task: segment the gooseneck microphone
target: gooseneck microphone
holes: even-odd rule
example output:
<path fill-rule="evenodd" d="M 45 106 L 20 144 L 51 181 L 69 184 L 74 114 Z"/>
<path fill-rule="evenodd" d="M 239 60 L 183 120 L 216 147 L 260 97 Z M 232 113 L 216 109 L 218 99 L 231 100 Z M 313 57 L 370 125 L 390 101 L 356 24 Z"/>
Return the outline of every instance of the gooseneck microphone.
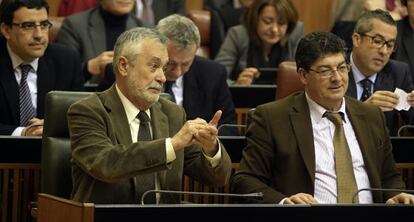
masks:
<path fill-rule="evenodd" d="M 364 188 L 360 189 L 354 194 L 352 199 L 352 203 L 355 203 L 355 200 L 359 193 L 363 191 L 375 191 L 396 192 L 401 192 L 410 193 L 414 193 L 414 190 L 404 189 L 400 189 L 384 188 Z"/>
<path fill-rule="evenodd" d="M 153 193 L 159 193 L 178 194 L 185 194 L 199 196 L 207 195 L 208 196 L 216 196 L 231 197 L 248 198 L 246 197 L 261 199 L 263 198 L 263 194 L 262 192 L 252 193 L 243 194 L 223 193 L 201 192 L 187 191 L 181 191 L 163 190 L 149 190 L 145 192 L 144 192 L 142 196 L 141 197 L 141 205 L 145 205 L 145 198 L 148 194 Z"/>

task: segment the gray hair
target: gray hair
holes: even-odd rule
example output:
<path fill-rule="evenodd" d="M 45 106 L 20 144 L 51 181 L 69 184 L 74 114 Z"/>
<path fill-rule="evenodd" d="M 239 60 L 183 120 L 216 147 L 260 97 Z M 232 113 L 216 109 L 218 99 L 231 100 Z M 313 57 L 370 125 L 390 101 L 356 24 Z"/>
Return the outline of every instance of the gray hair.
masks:
<path fill-rule="evenodd" d="M 121 34 L 118 38 L 115 44 L 114 49 L 114 53 L 113 64 L 114 72 L 117 74 L 119 57 L 122 56 L 126 57 L 129 60 L 135 60 L 137 55 L 139 54 L 139 50 L 144 39 L 152 39 L 157 41 L 164 45 L 166 45 L 168 39 L 164 35 L 160 34 L 157 30 L 149 28 L 138 27 L 126 31 Z"/>
<path fill-rule="evenodd" d="M 355 24 L 354 31 L 355 33 L 364 34 L 371 31 L 372 29 L 373 24 L 373 20 L 376 19 L 380 20 L 380 21 L 392 26 L 397 26 L 397 24 L 390 14 L 389 12 L 379 9 L 375 9 L 377 10 L 368 11 L 361 15 L 357 21 L 356 26 Z"/>
<path fill-rule="evenodd" d="M 193 21 L 186 17 L 176 14 L 167 17 L 159 21 L 156 29 L 162 34 L 168 37 L 169 40 L 174 41 L 179 49 L 185 49 L 190 48 L 192 44 L 196 44 L 197 48 L 201 47 L 200 46 L 200 35 L 199 31 L 197 27 L 193 22 Z"/>

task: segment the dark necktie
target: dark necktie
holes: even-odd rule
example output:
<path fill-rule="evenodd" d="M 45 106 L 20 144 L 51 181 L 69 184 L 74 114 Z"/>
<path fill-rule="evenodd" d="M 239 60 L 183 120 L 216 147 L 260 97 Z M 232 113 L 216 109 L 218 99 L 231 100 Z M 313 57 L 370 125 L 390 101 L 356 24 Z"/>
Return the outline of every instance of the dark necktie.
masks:
<path fill-rule="evenodd" d="M 140 121 L 140 123 L 138 135 L 138 141 L 151 141 L 152 139 L 149 126 L 150 122 L 150 120 L 148 116 L 144 111 L 140 111 L 137 116 L 137 117 Z M 148 190 L 154 190 L 155 188 L 155 175 L 154 173 L 150 173 L 148 174 L 143 174 L 136 177 L 139 197 L 141 197 L 144 192 Z M 144 201 L 145 203 L 149 203 L 153 204 L 157 202 L 156 201 L 155 193 L 151 193 L 146 196 L 146 197 Z"/>
<path fill-rule="evenodd" d="M 166 81 L 165 84 L 164 92 L 170 94 L 172 98 L 172 101 L 175 102 L 176 102 L 175 96 L 173 91 L 172 90 L 172 85 L 176 82 L 174 81 Z"/>
<path fill-rule="evenodd" d="M 28 125 L 30 120 L 36 116 L 36 113 L 32 103 L 31 98 L 30 92 L 27 81 L 27 77 L 30 70 L 32 69 L 30 65 L 20 65 L 22 76 L 19 87 L 19 93 L 20 115 L 20 125 L 22 126 L 26 126 Z"/>
<path fill-rule="evenodd" d="M 358 203 L 358 197 L 355 201 L 352 199 L 358 190 L 353 170 L 352 159 L 346 139 L 344 131 L 342 117 L 341 113 L 337 113 L 325 112 L 324 117 L 328 118 L 335 126 L 335 131 L 333 140 L 334 148 L 335 168 L 336 172 L 337 184 L 337 203 Z"/>
<path fill-rule="evenodd" d="M 372 84 L 371 80 L 366 78 L 366 79 L 360 81 L 361 84 L 363 88 L 363 90 L 360 100 L 363 101 L 364 101 L 369 98 L 372 94 L 371 92 Z"/>

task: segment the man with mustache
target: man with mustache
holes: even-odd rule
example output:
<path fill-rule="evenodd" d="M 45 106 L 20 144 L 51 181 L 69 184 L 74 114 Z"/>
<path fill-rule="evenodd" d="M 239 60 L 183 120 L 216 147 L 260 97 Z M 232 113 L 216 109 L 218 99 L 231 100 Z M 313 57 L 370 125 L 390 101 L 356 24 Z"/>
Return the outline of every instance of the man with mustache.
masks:
<path fill-rule="evenodd" d="M 114 61 L 115 83 L 107 90 L 93 95 L 72 105 L 67 112 L 72 150 L 72 166 L 73 184 L 72 197 L 75 201 L 101 203 L 138 203 L 145 191 L 157 189 L 172 190 L 181 190 L 183 173 L 204 184 L 222 186 L 228 182 L 231 171 L 231 161 L 226 151 L 217 138 L 217 125 L 223 112 L 218 110 L 209 122 L 199 118 L 187 121 L 183 108 L 168 100 L 160 97 L 162 87 L 166 80 L 164 69 L 168 61 L 167 38 L 153 29 L 143 28 L 135 28 L 122 33 L 116 42 L 114 49 Z M 179 195 L 168 194 L 145 198 L 145 203 L 180 203 L 181 199 Z"/>
<path fill-rule="evenodd" d="M 1 32 L 4 37 L 0 37 L 0 105 L 0 135 L 27 136 L 41 136 L 43 131 L 43 118 L 45 102 L 45 95 L 52 90 L 82 90 L 84 80 L 80 70 L 80 57 L 76 52 L 67 48 L 53 44 L 48 44 L 48 34 L 49 30 L 52 25 L 48 19 L 48 11 L 49 7 L 46 1 L 42 0 L 16 0 L 7 4 L 1 16 Z"/>
<path fill-rule="evenodd" d="M 399 96 L 394 92 L 397 87 L 409 93 L 407 101 L 412 107 L 414 104 L 414 97 L 412 75 L 412 71 L 406 63 L 401 62 L 394 60 L 390 60 L 390 56 L 395 49 L 397 34 L 397 25 L 389 13 L 382 10 L 378 9 L 373 11 L 369 11 L 362 15 L 356 23 L 352 37 L 353 46 L 350 58 L 351 69 L 349 75 L 349 86 L 347 91 L 347 95 L 378 106 L 385 113 L 388 129 L 390 135 L 396 135 L 399 127 L 400 119 L 399 115 L 401 115 L 404 124 L 414 124 L 414 111 L 411 107 L 408 111 L 398 111 L 394 109 L 399 101 Z"/>

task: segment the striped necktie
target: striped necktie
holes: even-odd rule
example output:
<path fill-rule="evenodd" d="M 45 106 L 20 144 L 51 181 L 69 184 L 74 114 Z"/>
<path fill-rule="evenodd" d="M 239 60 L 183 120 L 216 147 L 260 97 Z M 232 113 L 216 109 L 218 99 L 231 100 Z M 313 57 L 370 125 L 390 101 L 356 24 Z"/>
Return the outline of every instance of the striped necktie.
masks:
<path fill-rule="evenodd" d="M 27 81 L 27 78 L 29 71 L 33 68 L 29 65 L 20 65 L 22 76 L 19 87 L 19 93 L 20 115 L 20 125 L 22 126 L 26 126 L 28 125 L 30 120 L 36 116 L 36 112 L 34 108 L 31 100 L 31 96 Z"/>
<path fill-rule="evenodd" d="M 360 100 L 363 101 L 367 100 L 372 94 L 371 91 L 372 84 L 371 80 L 366 78 L 366 79 L 361 80 L 360 82 L 362 86 L 363 90 Z"/>

